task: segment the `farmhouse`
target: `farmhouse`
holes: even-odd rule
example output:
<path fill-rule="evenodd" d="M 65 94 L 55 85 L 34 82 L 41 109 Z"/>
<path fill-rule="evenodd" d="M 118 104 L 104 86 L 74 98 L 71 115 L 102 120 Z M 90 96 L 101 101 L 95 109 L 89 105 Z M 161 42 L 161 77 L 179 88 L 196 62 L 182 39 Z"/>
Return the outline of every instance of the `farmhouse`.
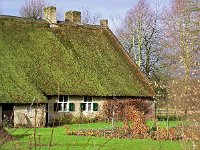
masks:
<path fill-rule="evenodd" d="M 114 35 L 108 27 L 108 20 L 101 20 L 99 25 L 87 25 L 81 23 L 81 13 L 76 11 L 70 11 L 65 13 L 65 21 L 57 21 L 56 16 L 56 7 L 49 7 L 45 9 L 44 20 L 34 20 L 30 18 L 25 18 L 10 16 L 0 16 L 0 84 L 0 123 L 6 120 L 15 126 L 21 125 L 34 126 L 43 126 L 54 118 L 54 112 L 57 112 L 57 114 L 70 113 L 77 117 L 81 113 L 86 116 L 92 117 L 101 113 L 103 103 L 109 99 L 116 97 L 122 99 L 131 98 L 148 100 L 152 100 L 154 93 L 148 81 L 143 75 L 140 70 L 130 58 Z"/>

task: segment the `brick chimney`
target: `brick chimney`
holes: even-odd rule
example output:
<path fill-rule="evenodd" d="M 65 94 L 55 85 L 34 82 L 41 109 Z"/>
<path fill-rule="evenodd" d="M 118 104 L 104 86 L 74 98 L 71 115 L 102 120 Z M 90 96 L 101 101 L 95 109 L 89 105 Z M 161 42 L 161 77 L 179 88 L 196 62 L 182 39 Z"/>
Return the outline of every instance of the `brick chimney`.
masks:
<path fill-rule="evenodd" d="M 56 11 L 56 7 L 51 6 L 49 7 L 44 8 L 44 19 L 48 21 L 49 23 L 53 24 L 57 24 Z"/>
<path fill-rule="evenodd" d="M 108 20 L 100 20 L 100 25 L 105 28 L 108 28 Z"/>
<path fill-rule="evenodd" d="M 67 22 L 68 21 L 76 23 L 81 23 L 81 12 L 77 11 L 67 11 L 69 12 L 65 12 L 65 21 Z"/>

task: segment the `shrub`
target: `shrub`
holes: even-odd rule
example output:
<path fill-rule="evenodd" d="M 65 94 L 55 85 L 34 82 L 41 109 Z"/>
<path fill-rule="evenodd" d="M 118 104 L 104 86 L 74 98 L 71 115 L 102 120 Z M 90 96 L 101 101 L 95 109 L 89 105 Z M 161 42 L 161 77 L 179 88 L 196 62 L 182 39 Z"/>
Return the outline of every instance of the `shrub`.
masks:
<path fill-rule="evenodd" d="M 197 125 L 193 124 L 188 125 L 180 126 L 176 127 L 176 130 L 180 132 L 179 133 L 184 141 L 189 141 L 193 140 L 194 141 L 198 141 L 199 143 L 200 139 L 200 126 L 196 124 Z"/>
<path fill-rule="evenodd" d="M 179 137 L 176 133 L 176 132 L 175 128 L 168 128 L 170 129 L 164 128 L 157 128 L 156 132 L 155 130 L 155 135 L 154 139 L 159 140 L 175 140 L 179 139 Z"/>
<path fill-rule="evenodd" d="M 89 118 L 85 116 L 82 116 L 82 115 L 78 117 L 73 116 L 71 113 L 63 113 L 61 114 L 55 114 L 55 119 L 50 120 L 50 123 L 47 125 L 52 126 L 60 126 L 68 124 L 78 124 L 91 123 L 95 123 L 103 120 L 101 118 L 103 117 L 98 116 L 92 117 L 94 118 Z"/>
<path fill-rule="evenodd" d="M 100 121 L 102 121 L 101 118 L 102 117 L 96 116 L 92 118 L 89 118 L 85 116 L 80 116 L 78 117 L 73 117 L 72 119 L 72 123 L 76 123 L 80 124 L 87 123 L 96 123 Z"/>
<path fill-rule="evenodd" d="M 111 99 L 106 101 L 103 106 L 103 115 L 105 119 L 106 117 L 108 121 L 111 121 L 114 116 L 115 120 L 122 121 L 125 119 L 127 119 L 126 117 L 127 113 L 128 112 L 130 107 L 134 107 L 134 110 L 142 112 L 146 116 L 150 114 L 151 112 L 150 107 L 150 103 L 147 101 L 145 101 L 140 99 L 136 99 L 128 98 L 130 99 L 126 99 L 120 100 L 122 99 L 117 99 L 111 100 Z M 114 115 L 113 117 L 113 113 L 114 111 Z M 130 119 L 130 118 L 128 119 L 129 121 Z"/>
<path fill-rule="evenodd" d="M 158 115 L 157 117 L 158 121 L 168 121 L 166 120 L 173 121 L 177 121 L 182 120 L 185 118 L 183 116 L 179 116 L 169 115 L 170 116 L 164 115 Z"/>
<path fill-rule="evenodd" d="M 61 114 L 55 114 L 55 118 L 51 118 L 53 119 L 49 121 L 51 122 L 47 125 L 52 126 L 59 126 L 67 124 L 71 124 L 72 122 L 73 115 L 70 113 L 63 113 Z"/>
<path fill-rule="evenodd" d="M 66 127 L 66 133 L 72 135 L 92 136 L 100 137 L 115 138 L 147 138 L 149 129 L 146 125 L 145 123 L 145 119 L 144 114 L 140 113 L 142 112 L 137 111 L 132 107 L 128 109 L 127 117 L 130 117 L 131 121 L 128 121 L 124 122 L 124 127 L 112 128 L 113 129 L 95 130 L 84 130 L 72 131 L 70 132 L 68 127 Z"/>

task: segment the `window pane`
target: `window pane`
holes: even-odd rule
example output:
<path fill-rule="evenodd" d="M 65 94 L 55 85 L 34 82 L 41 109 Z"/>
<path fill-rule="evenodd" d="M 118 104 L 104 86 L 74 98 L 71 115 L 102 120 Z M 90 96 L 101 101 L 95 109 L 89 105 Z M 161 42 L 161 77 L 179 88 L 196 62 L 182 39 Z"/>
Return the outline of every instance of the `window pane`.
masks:
<path fill-rule="evenodd" d="M 59 107 L 57 105 L 59 104 L 55 103 L 54 104 L 54 111 L 57 111 L 57 107 Z"/>
<path fill-rule="evenodd" d="M 64 111 L 68 111 L 67 108 L 67 103 L 64 103 Z"/>
<path fill-rule="evenodd" d="M 90 103 L 88 103 L 88 111 L 91 111 L 92 109 L 92 104 Z"/>
<path fill-rule="evenodd" d="M 58 103 L 57 108 L 58 111 L 62 111 L 62 103 Z"/>
<path fill-rule="evenodd" d="M 84 102 L 92 102 L 92 96 L 84 96 Z"/>
<path fill-rule="evenodd" d="M 59 97 L 59 102 L 63 102 L 63 96 L 61 94 Z"/>
<path fill-rule="evenodd" d="M 64 96 L 64 102 L 68 102 L 68 96 Z"/>

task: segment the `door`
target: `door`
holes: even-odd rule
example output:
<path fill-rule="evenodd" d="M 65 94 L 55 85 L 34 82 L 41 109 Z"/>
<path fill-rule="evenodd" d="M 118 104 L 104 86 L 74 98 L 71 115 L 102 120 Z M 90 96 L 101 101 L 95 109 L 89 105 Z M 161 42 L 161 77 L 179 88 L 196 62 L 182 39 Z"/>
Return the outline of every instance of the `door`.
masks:
<path fill-rule="evenodd" d="M 14 104 L 9 104 L 11 103 L 7 104 L 2 104 L 2 116 L 3 122 L 5 126 L 10 126 L 11 128 L 14 124 L 14 114 L 13 107 L 14 109 Z"/>

